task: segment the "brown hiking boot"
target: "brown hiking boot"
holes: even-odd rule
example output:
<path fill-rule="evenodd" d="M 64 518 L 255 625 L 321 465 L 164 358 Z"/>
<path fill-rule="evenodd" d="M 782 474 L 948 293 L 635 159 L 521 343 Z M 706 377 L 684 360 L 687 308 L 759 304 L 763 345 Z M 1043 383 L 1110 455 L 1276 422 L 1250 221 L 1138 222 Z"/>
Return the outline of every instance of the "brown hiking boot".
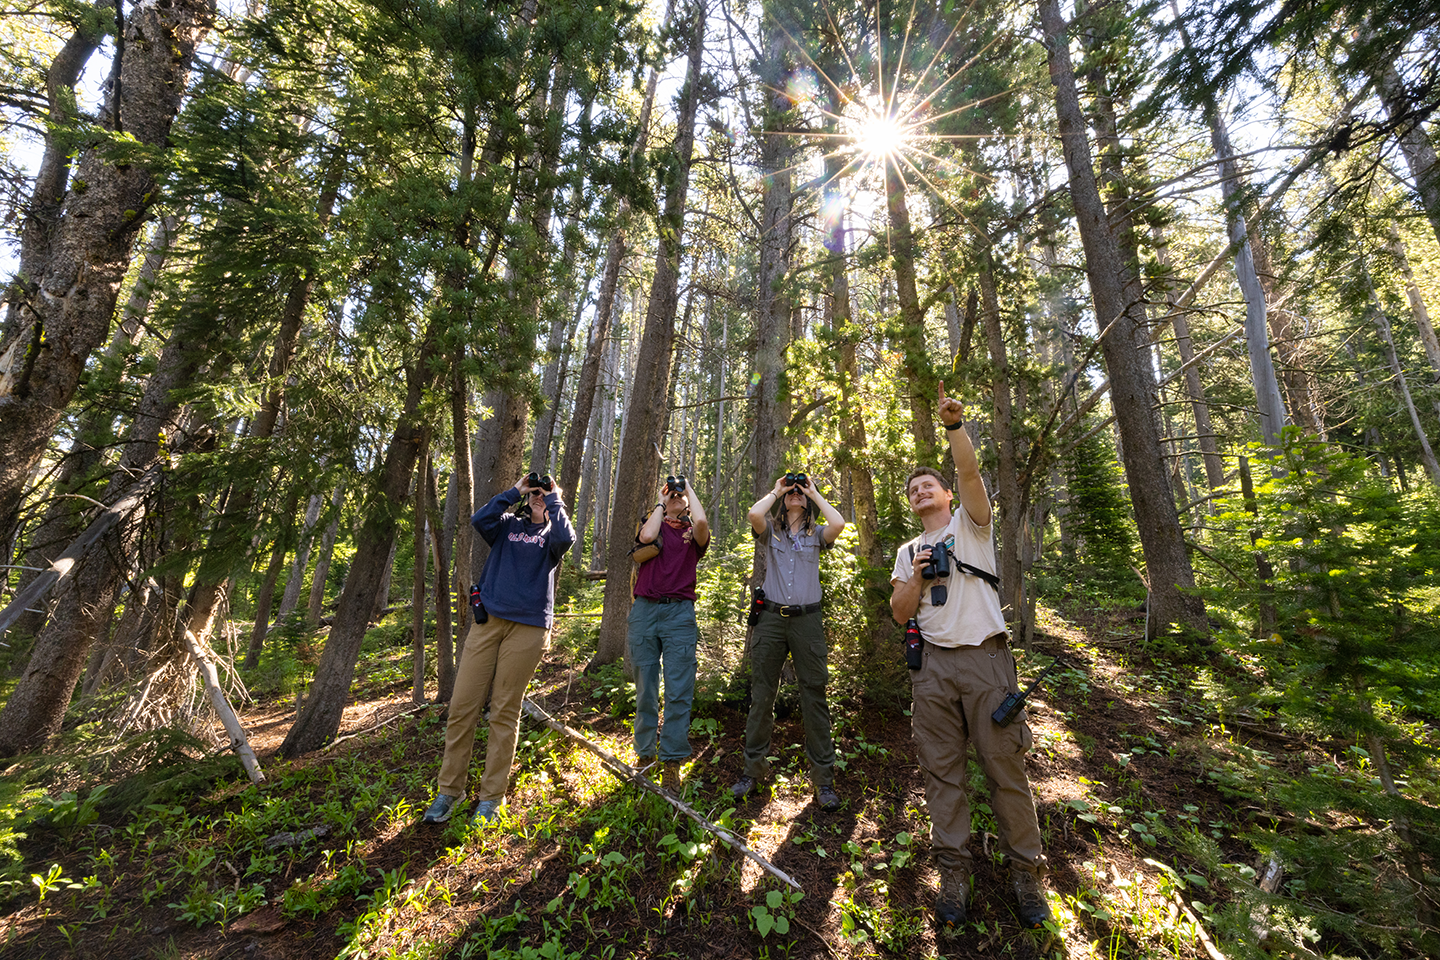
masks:
<path fill-rule="evenodd" d="M 967 905 L 970 883 L 969 872 L 963 868 L 952 868 L 942 866 L 940 888 L 936 899 L 934 911 L 937 923 L 944 929 L 955 931 L 965 923 L 967 915 Z"/>
<path fill-rule="evenodd" d="M 1011 867 L 1011 879 L 1018 906 L 1021 925 L 1031 929 L 1039 929 L 1053 920 L 1045 895 L 1044 888 L 1037 873 L 1017 867 Z"/>
<path fill-rule="evenodd" d="M 680 764 L 675 762 L 665 762 L 662 766 L 661 788 L 677 797 L 681 796 L 682 785 L 680 770 Z"/>

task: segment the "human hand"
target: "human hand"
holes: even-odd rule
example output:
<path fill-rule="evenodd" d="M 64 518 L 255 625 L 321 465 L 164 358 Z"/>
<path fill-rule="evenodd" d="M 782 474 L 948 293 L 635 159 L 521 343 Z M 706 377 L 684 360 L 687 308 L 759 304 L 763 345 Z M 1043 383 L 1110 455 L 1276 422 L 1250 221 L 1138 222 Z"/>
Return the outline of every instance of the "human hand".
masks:
<path fill-rule="evenodd" d="M 937 415 L 944 426 L 964 421 L 964 408 L 960 401 L 952 397 L 946 397 L 944 382 L 940 381 L 938 391 Z"/>

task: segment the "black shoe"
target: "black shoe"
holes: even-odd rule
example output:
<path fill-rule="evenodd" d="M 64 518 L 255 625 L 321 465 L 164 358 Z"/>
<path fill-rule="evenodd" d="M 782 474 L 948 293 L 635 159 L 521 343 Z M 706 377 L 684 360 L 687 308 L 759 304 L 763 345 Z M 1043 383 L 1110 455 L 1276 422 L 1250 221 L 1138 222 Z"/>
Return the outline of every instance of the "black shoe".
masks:
<path fill-rule="evenodd" d="M 1019 909 L 1019 917 L 1022 926 L 1032 929 L 1040 929 L 1053 919 L 1040 879 L 1036 873 L 1012 866 L 1011 879 Z"/>
<path fill-rule="evenodd" d="M 730 788 L 732 795 L 737 799 L 743 799 L 751 793 L 757 785 L 756 779 L 747 775 L 743 775 Z"/>
<path fill-rule="evenodd" d="M 817 785 L 815 792 L 816 800 L 823 811 L 832 812 L 839 809 L 841 805 L 841 801 L 834 789 L 832 784 Z"/>
<path fill-rule="evenodd" d="M 941 928 L 955 932 L 966 922 L 969 887 L 969 873 L 963 869 L 942 867 L 940 889 L 937 895 L 934 911 L 937 923 Z"/>

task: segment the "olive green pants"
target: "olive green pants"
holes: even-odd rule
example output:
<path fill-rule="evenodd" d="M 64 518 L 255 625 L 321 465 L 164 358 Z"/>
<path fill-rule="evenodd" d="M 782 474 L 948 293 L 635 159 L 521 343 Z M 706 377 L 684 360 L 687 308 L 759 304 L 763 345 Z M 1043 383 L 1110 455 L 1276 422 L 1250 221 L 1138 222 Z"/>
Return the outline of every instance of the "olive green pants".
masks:
<path fill-rule="evenodd" d="M 826 694 L 828 682 L 828 653 L 820 611 L 788 618 L 768 609 L 762 612 L 753 634 L 751 653 L 751 704 L 746 726 L 744 774 L 758 780 L 769 774 L 768 757 L 774 725 L 774 705 L 778 693 L 780 673 L 787 656 L 793 657 L 799 690 L 807 757 L 810 763 L 812 779 L 816 786 L 833 783 L 834 750 L 831 719 Z"/>

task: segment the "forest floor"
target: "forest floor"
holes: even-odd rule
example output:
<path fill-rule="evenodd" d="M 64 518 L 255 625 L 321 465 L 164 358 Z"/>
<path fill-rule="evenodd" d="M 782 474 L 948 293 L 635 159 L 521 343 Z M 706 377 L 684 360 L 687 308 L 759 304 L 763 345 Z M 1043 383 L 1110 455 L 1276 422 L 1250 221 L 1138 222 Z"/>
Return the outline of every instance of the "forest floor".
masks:
<path fill-rule="evenodd" d="M 1192 682 L 1193 669 L 1138 655 L 1140 623 L 1132 610 L 1068 622 L 1043 614 L 1033 653 L 1019 655 L 1022 683 L 1058 654 L 1065 661 L 1029 705 L 1035 745 L 1027 761 L 1049 860 L 1054 930 L 1022 931 L 998 856 L 983 777 L 971 761 L 976 873 L 968 923 L 960 934 L 938 936 L 929 918 L 938 876 L 929 856 L 928 823 L 905 703 L 832 702 L 843 808 L 827 814 L 812 801 L 794 695 L 782 693 L 772 780 L 738 805 L 727 790 L 742 769 L 744 705 L 700 692 L 683 794 L 700 813 L 733 829 L 801 886 L 803 899 L 654 796 L 613 778 L 586 749 L 526 721 L 505 814 L 492 826 L 422 825 L 443 749 L 442 708 L 411 709 L 405 647 L 360 678 L 342 731 L 362 734 L 290 763 L 276 757 L 294 702 L 258 702 L 243 714 L 269 779 L 251 787 L 232 760 L 201 783 L 152 793 L 122 810 L 76 799 L 19 843 L 32 884 L 0 904 L 0 953 L 9 957 L 147 957 L 328 958 L 337 956 L 550 958 L 710 957 L 1215 957 L 1216 912 L 1235 907 L 1259 863 L 1237 836 L 1244 815 L 1207 774 L 1228 754 L 1262 749 L 1301 762 L 1312 747 L 1275 728 L 1222 726 L 1215 695 Z M 633 690 L 614 669 L 585 676 L 578 651 L 550 650 L 530 691 L 532 700 L 629 763 Z"/>

